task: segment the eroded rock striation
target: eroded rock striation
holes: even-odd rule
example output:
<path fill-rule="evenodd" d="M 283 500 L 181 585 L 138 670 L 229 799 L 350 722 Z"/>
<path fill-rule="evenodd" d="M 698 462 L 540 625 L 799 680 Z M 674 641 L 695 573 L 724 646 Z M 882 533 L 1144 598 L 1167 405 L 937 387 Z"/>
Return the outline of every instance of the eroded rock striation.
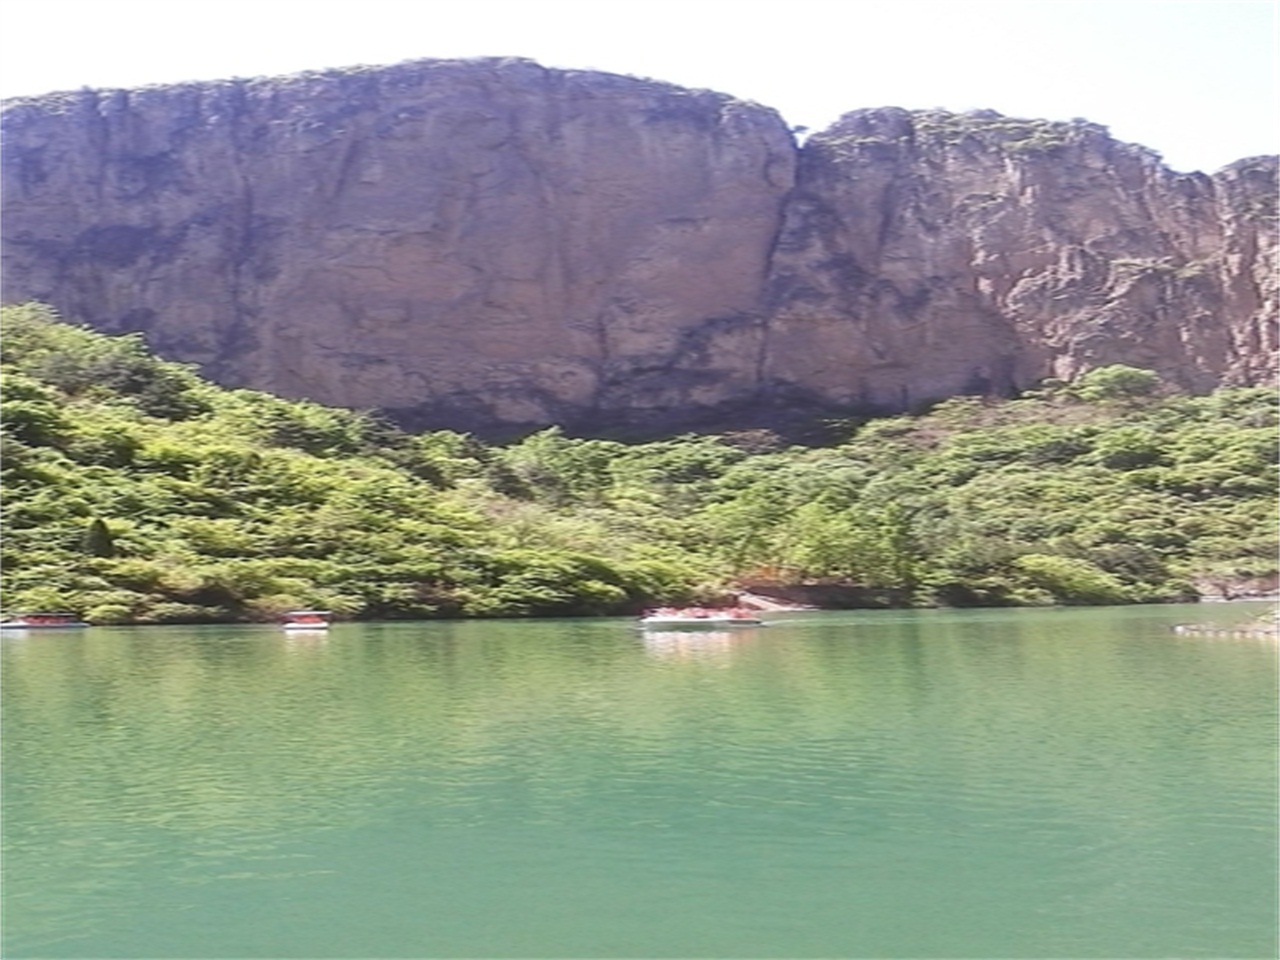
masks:
<path fill-rule="evenodd" d="M 1003 393 L 1117 361 L 1152 368 L 1188 389 L 1267 381 L 1276 374 L 1275 158 L 1246 159 L 1211 176 L 1170 172 L 1151 151 L 1114 141 L 1097 125 L 891 109 L 855 111 L 799 147 L 775 111 L 719 94 L 602 73 L 550 70 L 524 60 L 422 61 L 280 78 L 62 94 L 6 103 L 3 130 L 4 300 L 45 299 L 71 317 L 108 332 L 142 331 L 163 356 L 200 364 L 215 380 L 338 405 L 391 411 L 410 424 L 500 432 L 557 423 L 582 431 L 766 424 L 822 413 L 890 412 L 962 392 Z"/>
<path fill-rule="evenodd" d="M 1275 158 L 1246 159 L 1212 176 L 1172 173 L 1151 150 L 1114 141 L 1097 124 L 1013 120 L 992 112 L 964 114 L 880 109 L 851 113 L 806 144 L 772 271 L 770 376 L 800 383 L 837 402 L 903 408 L 916 401 L 969 392 L 1009 392 L 1050 376 L 1070 378 L 1096 366 L 1121 362 L 1146 367 L 1191 390 L 1207 390 L 1221 383 L 1256 383 L 1274 376 L 1276 355 Z"/>

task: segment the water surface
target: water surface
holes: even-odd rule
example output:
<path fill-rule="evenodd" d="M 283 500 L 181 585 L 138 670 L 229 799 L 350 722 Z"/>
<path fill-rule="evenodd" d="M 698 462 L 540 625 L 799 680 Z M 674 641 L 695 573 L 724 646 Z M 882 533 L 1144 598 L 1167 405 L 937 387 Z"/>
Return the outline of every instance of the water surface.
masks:
<path fill-rule="evenodd" d="M 698 635 L 641 632 L 622 620 L 339 625 L 326 634 L 287 635 L 271 627 L 102 628 L 4 637 L 4 956 L 133 958 L 456 957 L 1272 957 L 1276 955 L 1277 690 L 1274 642 L 1173 634 L 1179 620 L 1243 621 L 1257 606 L 1202 607 L 778 614 L 767 628 Z"/>

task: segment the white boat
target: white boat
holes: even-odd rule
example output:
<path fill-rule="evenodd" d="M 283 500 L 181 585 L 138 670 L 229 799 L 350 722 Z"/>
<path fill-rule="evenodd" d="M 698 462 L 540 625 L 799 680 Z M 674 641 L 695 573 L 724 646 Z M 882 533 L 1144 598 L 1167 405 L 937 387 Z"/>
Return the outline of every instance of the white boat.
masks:
<path fill-rule="evenodd" d="M 67 628 L 84 628 L 90 626 L 73 613 L 56 612 L 52 613 L 40 612 L 17 615 L 12 618 L 0 622 L 0 628 L 7 629 L 44 629 Z"/>
<path fill-rule="evenodd" d="M 662 609 L 646 612 L 640 619 L 641 626 L 665 629 L 693 629 L 711 628 L 722 629 L 729 627 L 760 626 L 764 622 L 752 611 L 740 608 L 726 609 L 704 608 L 680 608 L 676 609 Z"/>
<path fill-rule="evenodd" d="M 283 614 L 282 628 L 286 630 L 326 630 L 330 625 L 331 612 L 323 610 L 300 610 L 298 611 L 290 611 Z"/>

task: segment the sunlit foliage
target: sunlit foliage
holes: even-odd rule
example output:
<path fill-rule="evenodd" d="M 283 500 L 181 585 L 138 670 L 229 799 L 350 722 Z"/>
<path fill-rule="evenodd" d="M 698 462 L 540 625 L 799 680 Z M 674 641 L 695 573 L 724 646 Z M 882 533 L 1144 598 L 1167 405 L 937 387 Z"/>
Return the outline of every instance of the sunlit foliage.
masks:
<path fill-rule="evenodd" d="M 1016 401 L 952 400 L 924 415 L 871 421 L 827 449 L 793 447 L 764 431 L 718 436 L 686 436 L 640 445 L 570 437 L 553 427 L 501 448 L 446 430 L 410 436 L 376 416 L 212 386 L 187 367 L 155 359 L 139 337 L 107 337 L 61 322 L 47 306 L 28 304 L 3 310 L 4 606 L 76 610 L 97 623 L 267 619 L 290 607 L 319 606 L 362 618 L 621 614 L 653 603 L 716 599 L 744 582 L 817 583 L 876 589 L 894 602 L 969 604 L 1105 603 L 1173 600 L 1274 572 L 1275 398 L 1268 390 L 1234 389 L 1199 398 L 1170 394 L 1151 371 L 1104 367 L 1071 384 L 1053 383 Z"/>

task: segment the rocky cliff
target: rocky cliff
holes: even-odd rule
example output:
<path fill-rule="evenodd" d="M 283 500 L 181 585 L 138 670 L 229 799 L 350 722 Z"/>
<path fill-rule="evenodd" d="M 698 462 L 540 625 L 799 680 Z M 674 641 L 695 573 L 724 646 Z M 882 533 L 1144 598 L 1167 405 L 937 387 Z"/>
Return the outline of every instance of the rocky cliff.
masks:
<path fill-rule="evenodd" d="M 1096 125 L 887 109 L 854 112 L 799 147 L 774 111 L 719 94 L 600 73 L 548 70 L 524 60 L 435 61 L 280 78 L 48 96 L 6 103 L 3 120 L 4 299 L 53 302 L 65 315 L 109 332 L 142 331 L 162 355 L 198 363 L 216 380 L 339 405 L 390 410 L 411 424 L 494 431 L 558 423 L 583 431 L 783 422 L 791 415 L 895 410 L 962 392 L 1004 392 L 1118 361 L 1153 368 L 1189 389 L 1264 381 L 1276 371 L 1275 160 L 1244 160 L 1212 176 L 1169 172 L 1150 151 L 1113 141 Z"/>
<path fill-rule="evenodd" d="M 1222 383 L 1265 383 L 1276 373 L 1276 158 L 1245 159 L 1211 176 L 1171 172 L 1151 150 L 1114 141 L 1097 124 L 1015 120 L 985 110 L 964 115 L 884 109 L 853 112 L 805 145 L 771 272 L 769 376 L 775 381 L 800 383 L 831 401 L 897 408 L 955 393 L 1008 392 L 1049 376 L 1069 379 L 1098 365 L 1124 363 L 1151 368 L 1188 390 L 1203 391 Z"/>

